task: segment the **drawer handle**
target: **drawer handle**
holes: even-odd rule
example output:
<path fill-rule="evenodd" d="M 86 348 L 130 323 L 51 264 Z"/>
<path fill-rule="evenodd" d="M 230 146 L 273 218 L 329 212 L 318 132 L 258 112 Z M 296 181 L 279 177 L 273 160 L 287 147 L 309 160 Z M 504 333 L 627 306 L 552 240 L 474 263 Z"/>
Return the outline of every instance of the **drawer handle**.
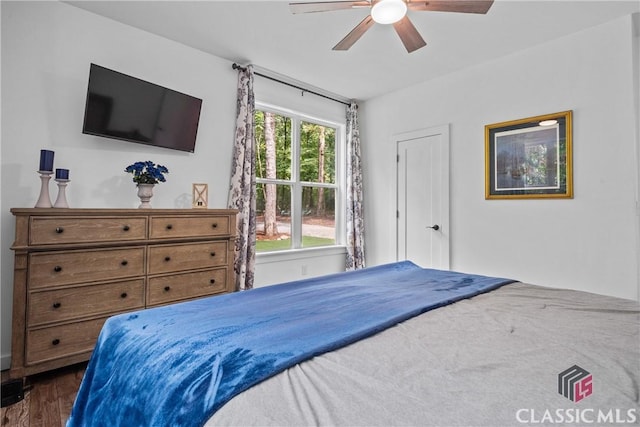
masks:
<path fill-rule="evenodd" d="M 171 230 L 173 228 L 171 224 L 167 224 L 169 225 L 166 225 L 166 229 L 169 230 Z"/>
<path fill-rule="evenodd" d="M 54 302 L 56 303 L 52 303 L 54 304 L 52 305 L 54 309 L 57 309 L 61 307 L 61 303 L 59 302 Z"/>
<path fill-rule="evenodd" d="M 124 299 L 125 298 L 129 295 L 125 292 L 124 292 L 122 293 L 121 293 L 120 297 Z"/>
<path fill-rule="evenodd" d="M 164 261 L 168 262 L 169 260 L 170 262 L 171 258 L 170 256 L 166 256 L 164 259 Z"/>
<path fill-rule="evenodd" d="M 64 232 L 64 228 L 60 227 L 56 227 L 55 232 L 59 234 L 63 233 Z"/>
<path fill-rule="evenodd" d="M 123 232 L 124 230 L 125 232 L 130 230 L 130 226 L 129 225 L 125 225 L 123 228 Z"/>
<path fill-rule="evenodd" d="M 60 344 L 60 340 L 56 338 L 56 340 L 55 338 L 52 342 L 52 345 L 56 346 Z"/>
<path fill-rule="evenodd" d="M 215 284 L 215 279 L 210 279 L 210 284 Z"/>
<path fill-rule="evenodd" d="M 170 286 L 165 286 L 164 289 L 164 291 L 168 292 L 168 290 L 169 292 L 171 288 L 170 287 Z"/>
<path fill-rule="evenodd" d="M 211 252 L 210 254 L 213 258 L 216 254 L 215 252 Z"/>
<path fill-rule="evenodd" d="M 62 271 L 62 267 L 60 266 L 55 266 L 53 270 L 56 272 L 60 272 Z"/>
<path fill-rule="evenodd" d="M 213 223 L 212 226 L 212 228 L 217 228 L 218 224 L 217 223 Z"/>
<path fill-rule="evenodd" d="M 124 266 L 125 266 L 129 263 L 128 262 L 127 260 L 123 260 L 122 262 L 121 260 L 121 265 Z"/>

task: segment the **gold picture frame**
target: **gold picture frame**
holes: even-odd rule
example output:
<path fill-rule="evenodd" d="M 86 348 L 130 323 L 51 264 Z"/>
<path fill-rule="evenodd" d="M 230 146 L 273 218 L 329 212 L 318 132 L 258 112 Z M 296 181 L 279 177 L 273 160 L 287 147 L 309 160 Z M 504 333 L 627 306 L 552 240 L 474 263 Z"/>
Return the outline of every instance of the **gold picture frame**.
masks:
<path fill-rule="evenodd" d="M 194 183 L 192 186 L 192 207 L 197 208 L 206 209 L 208 206 L 208 184 Z"/>
<path fill-rule="evenodd" d="M 572 131 L 572 110 L 543 115 L 487 125 L 485 127 L 485 199 L 571 198 L 573 198 Z"/>

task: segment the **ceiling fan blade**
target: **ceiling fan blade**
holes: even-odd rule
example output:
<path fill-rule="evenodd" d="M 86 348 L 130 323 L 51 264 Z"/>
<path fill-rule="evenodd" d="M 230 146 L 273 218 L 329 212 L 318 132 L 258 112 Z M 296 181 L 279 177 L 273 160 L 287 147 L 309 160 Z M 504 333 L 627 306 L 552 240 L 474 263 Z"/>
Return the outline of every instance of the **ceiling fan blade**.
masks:
<path fill-rule="evenodd" d="M 394 28 L 400 37 L 407 51 L 410 53 L 420 48 L 424 47 L 426 43 L 410 20 L 407 16 L 406 16 L 399 21 L 393 24 Z"/>
<path fill-rule="evenodd" d="M 348 50 L 369 28 L 375 23 L 370 15 L 367 15 L 354 29 L 337 44 L 333 48 L 333 50 Z"/>
<path fill-rule="evenodd" d="M 330 1 L 328 2 L 293 2 L 289 4 L 291 12 L 295 14 L 302 13 L 323 12 L 336 10 L 349 9 L 356 7 L 370 7 L 371 3 L 368 1 Z"/>
<path fill-rule="evenodd" d="M 492 5 L 494 0 L 430 0 L 428 1 L 420 0 L 409 1 L 407 5 L 410 10 L 419 11 L 430 11 L 453 12 L 467 13 L 486 14 Z"/>

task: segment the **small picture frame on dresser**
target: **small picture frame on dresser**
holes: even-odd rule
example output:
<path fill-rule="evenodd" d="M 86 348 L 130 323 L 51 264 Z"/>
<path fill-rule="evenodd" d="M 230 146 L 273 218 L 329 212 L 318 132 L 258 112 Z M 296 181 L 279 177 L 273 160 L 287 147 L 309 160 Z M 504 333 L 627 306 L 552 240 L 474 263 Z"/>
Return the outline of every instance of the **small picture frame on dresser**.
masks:
<path fill-rule="evenodd" d="M 192 193 L 193 197 L 192 202 L 192 208 L 199 208 L 206 209 L 208 206 L 208 184 L 194 183 L 192 186 Z"/>

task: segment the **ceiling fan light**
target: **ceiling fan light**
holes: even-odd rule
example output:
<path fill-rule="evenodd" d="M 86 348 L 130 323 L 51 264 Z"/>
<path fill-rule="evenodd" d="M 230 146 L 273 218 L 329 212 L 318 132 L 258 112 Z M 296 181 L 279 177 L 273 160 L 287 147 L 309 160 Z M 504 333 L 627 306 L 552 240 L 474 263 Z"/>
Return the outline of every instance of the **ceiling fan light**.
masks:
<path fill-rule="evenodd" d="M 402 19 L 406 15 L 407 9 L 406 3 L 402 0 L 380 0 L 373 5 L 371 11 L 371 17 L 376 23 L 383 24 L 392 24 Z"/>

